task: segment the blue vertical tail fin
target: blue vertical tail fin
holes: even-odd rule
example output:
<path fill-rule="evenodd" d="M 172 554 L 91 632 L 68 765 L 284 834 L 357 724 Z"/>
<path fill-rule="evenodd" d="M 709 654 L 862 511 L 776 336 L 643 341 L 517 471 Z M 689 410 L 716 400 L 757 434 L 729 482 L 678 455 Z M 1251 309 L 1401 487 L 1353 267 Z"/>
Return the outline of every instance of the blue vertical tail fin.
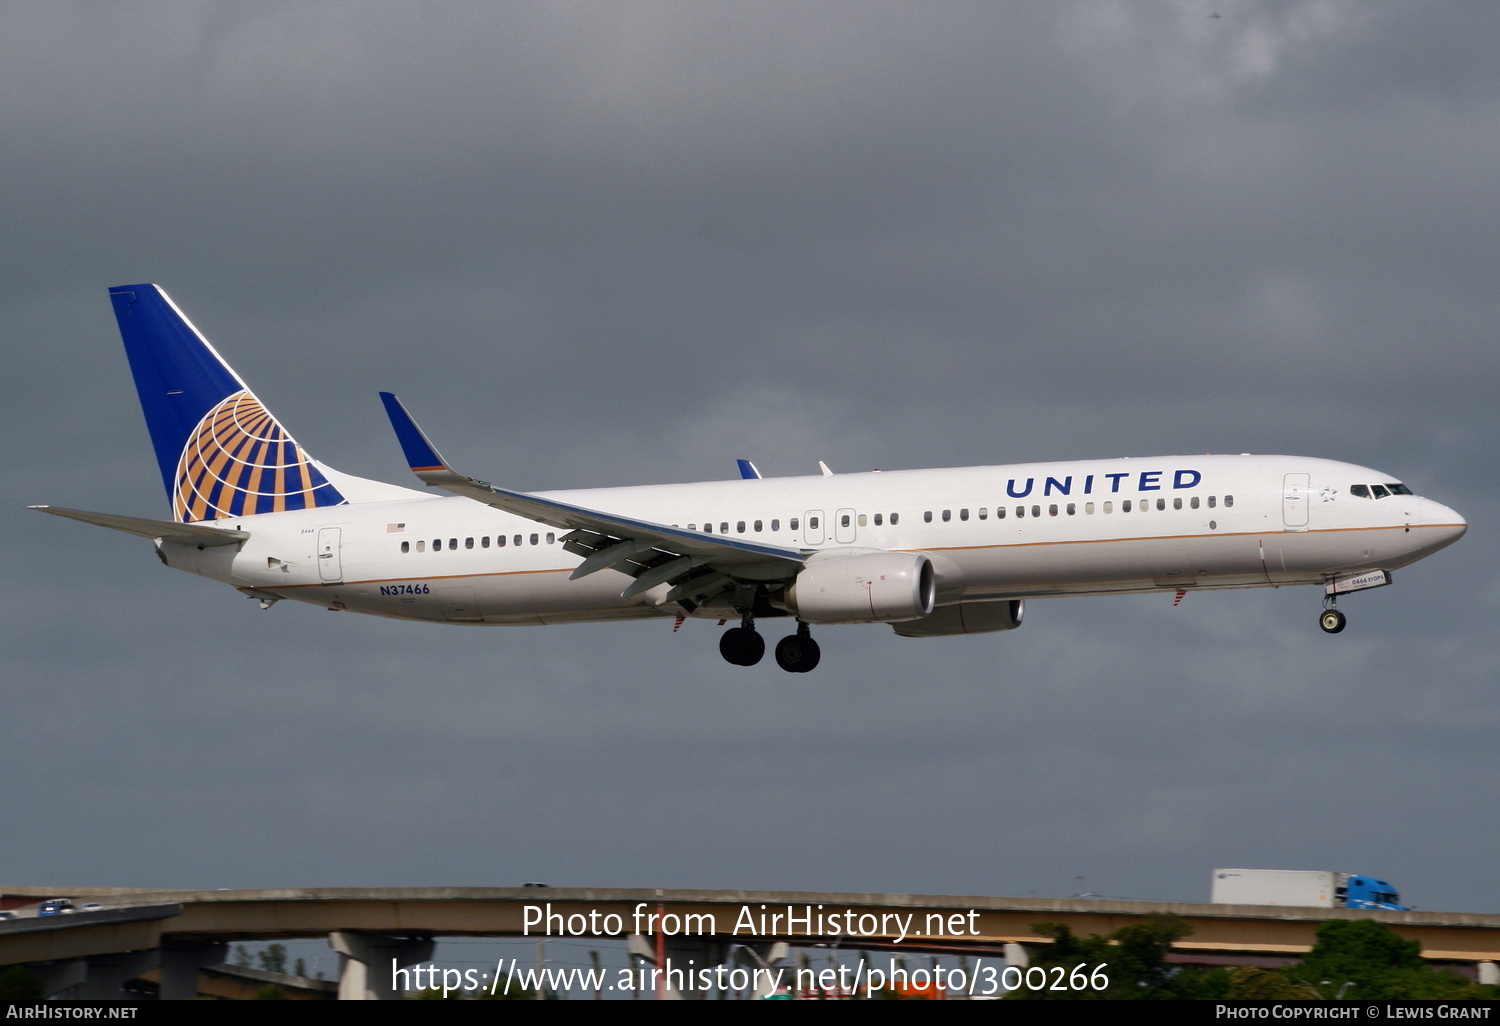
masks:
<path fill-rule="evenodd" d="M 113 287 L 109 291 L 175 520 L 187 523 L 272 512 L 345 504 L 347 500 L 319 466 L 299 446 L 158 285 L 144 284 Z"/>

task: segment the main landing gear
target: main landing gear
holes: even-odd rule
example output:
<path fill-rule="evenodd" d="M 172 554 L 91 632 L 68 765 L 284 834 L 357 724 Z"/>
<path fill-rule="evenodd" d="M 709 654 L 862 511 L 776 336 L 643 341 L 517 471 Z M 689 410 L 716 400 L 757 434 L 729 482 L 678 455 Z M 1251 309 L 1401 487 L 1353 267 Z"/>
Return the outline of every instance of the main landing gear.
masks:
<path fill-rule="evenodd" d="M 720 652 L 724 659 L 734 665 L 749 666 L 756 665 L 763 657 L 766 647 L 765 639 L 755 630 L 752 617 L 747 615 L 742 618 L 741 625 L 725 631 L 720 640 Z M 811 636 L 807 625 L 799 621 L 797 633 L 783 638 L 775 647 L 775 661 L 785 671 L 797 673 L 807 672 L 815 668 L 820 660 L 820 647 Z"/>
<path fill-rule="evenodd" d="M 776 645 L 775 656 L 778 665 L 785 671 L 798 673 L 809 672 L 817 666 L 820 660 L 820 646 L 811 636 L 807 625 L 799 620 L 796 634 L 785 637 Z"/>
<path fill-rule="evenodd" d="M 1319 627 L 1328 634 L 1336 634 L 1344 630 L 1346 623 L 1346 616 L 1336 608 L 1336 596 L 1326 596 L 1324 602 L 1325 607 L 1319 618 Z"/>
<path fill-rule="evenodd" d="M 752 619 L 747 616 L 742 621 L 742 625 L 725 631 L 721 637 L 719 646 L 721 654 L 725 660 L 734 665 L 749 666 L 756 665 L 763 657 L 766 647 L 765 640 L 754 628 Z"/>

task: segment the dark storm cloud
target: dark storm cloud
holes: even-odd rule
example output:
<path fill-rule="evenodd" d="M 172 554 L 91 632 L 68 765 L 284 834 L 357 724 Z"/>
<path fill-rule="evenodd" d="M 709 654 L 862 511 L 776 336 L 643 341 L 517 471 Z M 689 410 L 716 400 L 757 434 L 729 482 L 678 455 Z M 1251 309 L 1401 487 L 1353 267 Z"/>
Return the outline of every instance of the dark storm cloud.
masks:
<path fill-rule="evenodd" d="M 1484 51 L 1500 13 L 1460 4 L 426 4 L 56 4 L 0 14 L 5 260 L 12 282 L 4 395 L 7 588 L 4 862 L 14 882 L 203 885 L 552 882 L 1009 893 L 1066 891 L 1077 874 L 1110 895 L 1200 899 L 1215 864 L 1345 869 L 1386 875 L 1422 906 L 1494 911 L 1500 897 L 1474 888 L 1495 846 L 1494 702 L 1494 458 L 1497 73 Z M 1312 589 L 1035 603 L 1015 634 L 920 643 L 877 628 L 829 629 L 815 679 L 726 667 L 707 623 L 474 631 L 366 621 L 283 604 L 263 614 L 227 589 L 160 570 L 142 542 L 21 511 L 30 501 L 160 516 L 158 477 L 102 289 L 141 279 L 160 282 L 308 448 L 340 470 L 406 482 L 374 391 L 394 387 L 457 466 L 526 489 L 730 477 L 739 455 L 775 474 L 867 469 L 1178 451 L 1289 451 L 1377 465 L 1470 516 L 1470 536 L 1380 591 L 1348 600 L 1351 629 L 1335 640 L 1316 633 Z"/>

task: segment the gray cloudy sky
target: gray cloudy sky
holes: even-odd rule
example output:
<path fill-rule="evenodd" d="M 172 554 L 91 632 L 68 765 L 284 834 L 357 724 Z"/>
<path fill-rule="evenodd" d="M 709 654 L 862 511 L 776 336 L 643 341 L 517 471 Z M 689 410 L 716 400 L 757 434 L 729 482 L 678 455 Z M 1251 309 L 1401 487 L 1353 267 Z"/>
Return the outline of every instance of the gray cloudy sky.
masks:
<path fill-rule="evenodd" d="M 1339 869 L 1386 876 L 1419 907 L 1496 912 L 1497 770 L 1495 461 L 1500 210 L 1500 6 L 1463 3 L 1201 0 L 1166 3 L 267 3 L 16 3 L 0 8 L 1 251 L 12 285 L 4 347 L 0 535 L 5 557 L 0 871 L 5 883 L 184 887 L 551 884 L 1066 895 L 1084 886 L 1112 897 L 1204 900 L 1214 866 Z M 459 467 L 519 489 L 729 478 L 742 455 L 773 475 L 846 470 L 1212 451 L 1312 454 L 1375 466 L 1469 516 L 1469 536 L 1381 590 L 1347 599 L 1348 631 L 1322 636 L 1315 588 L 1034 602 L 1015 634 L 913 642 L 880 627 L 823 628 L 823 665 L 809 677 L 723 664 L 710 622 L 468 630 L 387 622 L 285 603 L 264 614 L 229 588 L 163 569 L 145 541 L 24 511 L 33 502 L 161 517 L 167 508 L 107 299 L 107 285 L 160 282 L 309 450 L 342 471 L 410 483 L 374 392 L 394 388 Z"/>

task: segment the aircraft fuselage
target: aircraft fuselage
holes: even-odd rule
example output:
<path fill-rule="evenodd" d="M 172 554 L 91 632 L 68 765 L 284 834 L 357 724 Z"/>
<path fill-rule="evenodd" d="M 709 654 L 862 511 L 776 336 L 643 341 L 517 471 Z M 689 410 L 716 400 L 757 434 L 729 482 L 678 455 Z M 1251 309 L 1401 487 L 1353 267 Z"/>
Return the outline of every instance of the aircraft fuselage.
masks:
<path fill-rule="evenodd" d="M 1466 527 L 1458 513 L 1412 493 L 1369 498 L 1352 494 L 1353 486 L 1387 486 L 1395 479 L 1377 471 L 1331 460 L 1277 456 L 1196 456 L 863 473 L 537 493 L 572 504 L 700 531 L 828 552 L 880 550 L 927 553 L 934 565 L 939 605 L 1052 596 L 1311 584 L 1366 571 L 1398 569 L 1455 541 Z M 221 518 L 214 526 L 244 529 L 252 536 L 241 548 L 206 548 L 168 541 L 159 544 L 167 564 L 261 594 L 389 617 L 453 623 L 534 624 L 688 615 L 718 619 L 737 616 L 727 599 L 692 608 L 663 602 L 666 584 L 623 599 L 630 577 L 612 570 L 569 581 L 582 558 L 562 549 L 561 531 L 456 495 Z"/>

